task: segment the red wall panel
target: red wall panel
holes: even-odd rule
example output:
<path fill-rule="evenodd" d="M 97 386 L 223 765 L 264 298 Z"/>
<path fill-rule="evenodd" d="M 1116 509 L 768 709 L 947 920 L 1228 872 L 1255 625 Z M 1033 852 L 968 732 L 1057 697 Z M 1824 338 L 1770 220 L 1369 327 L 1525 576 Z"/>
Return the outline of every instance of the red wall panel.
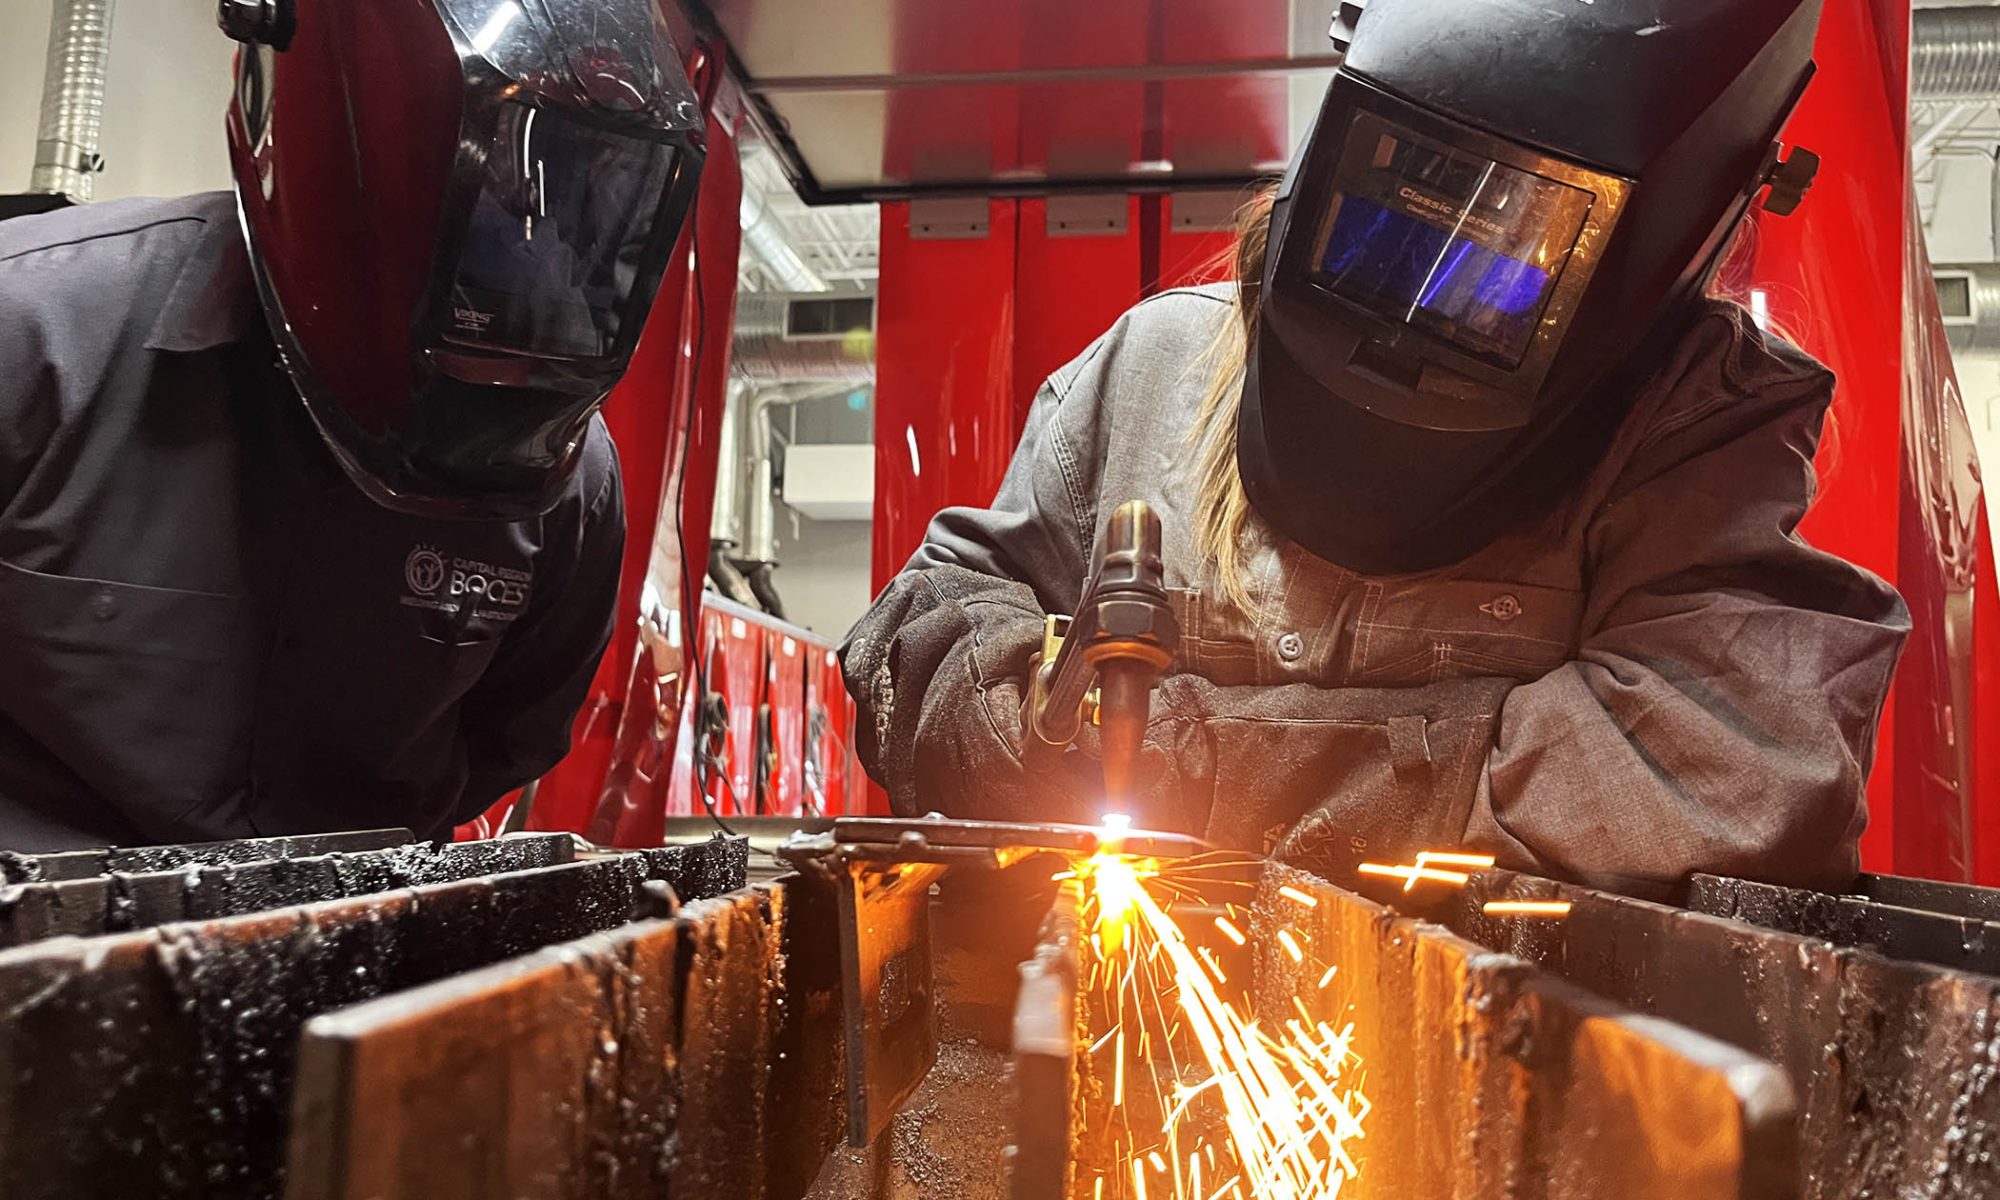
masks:
<path fill-rule="evenodd" d="M 989 205 L 990 233 L 977 239 L 913 239 L 909 203 L 883 204 L 877 309 L 876 484 L 873 535 L 873 572 L 878 588 L 901 568 L 919 544 L 932 516 L 945 506 L 989 503 L 1013 451 L 1018 434 L 1014 373 L 1015 202 L 993 200 Z"/>

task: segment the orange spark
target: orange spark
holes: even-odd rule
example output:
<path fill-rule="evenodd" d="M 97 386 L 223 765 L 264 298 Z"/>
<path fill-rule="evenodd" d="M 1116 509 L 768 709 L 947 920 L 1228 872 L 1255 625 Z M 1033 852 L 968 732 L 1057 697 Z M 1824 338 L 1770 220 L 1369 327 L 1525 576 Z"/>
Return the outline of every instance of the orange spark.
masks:
<path fill-rule="evenodd" d="M 1279 894 L 1307 908 L 1316 908 L 1319 902 L 1317 898 L 1289 885 L 1279 887 Z"/>
<path fill-rule="evenodd" d="M 1359 874 L 1405 880 L 1407 889 L 1418 881 L 1436 882 L 1454 886 L 1463 886 L 1469 881 L 1470 876 L 1464 872 L 1409 865 L 1394 866 L 1374 863 L 1362 863 L 1356 869 Z"/>
<path fill-rule="evenodd" d="M 1567 916 L 1573 907 L 1570 901 L 1495 901 L 1485 903 L 1482 908 L 1483 914 L 1491 916 L 1509 916 L 1548 919 L 1555 919 Z"/>
<path fill-rule="evenodd" d="M 1132 1196 L 1144 1200 L 1147 1188 L 1141 1157 L 1150 1162 L 1175 1200 L 1211 1200 L 1248 1193 L 1262 1200 L 1333 1200 L 1357 1171 L 1347 1144 L 1361 1136 L 1368 1103 L 1359 1089 L 1340 1084 L 1352 1060 L 1351 1029 L 1338 1033 L 1299 1004 L 1300 1019 L 1266 1029 L 1216 990 L 1223 977 L 1207 946 L 1195 946 L 1148 884 L 1157 878 L 1161 895 L 1189 895 L 1191 874 L 1166 880 L 1158 862 L 1100 851 L 1080 868 L 1094 930 L 1113 920 L 1128 927 L 1092 940 L 1100 959 L 1102 1017 L 1119 1013 L 1119 1065 L 1114 1071 L 1114 1106 L 1123 1130 L 1118 1157 L 1132 1166 Z M 1136 1017 L 1142 1031 L 1134 1067 L 1160 1087 L 1127 1093 L 1123 1086 L 1123 1027 Z M 1248 944 L 1244 933 L 1227 917 L 1218 917 L 1214 927 L 1238 945 Z M 1286 928 L 1275 935 L 1298 962 L 1304 958 L 1298 935 Z M 1163 1119 L 1155 1137 L 1143 1123 L 1154 1100 Z M 1204 1131 L 1218 1115 L 1223 1135 L 1218 1146 Z M 1183 1174 L 1179 1151 L 1195 1145 Z M 1205 1180 L 1219 1177 L 1227 1181 L 1207 1192 Z M 1206 1152 L 1209 1170 L 1202 1170 L 1199 1154 Z"/>

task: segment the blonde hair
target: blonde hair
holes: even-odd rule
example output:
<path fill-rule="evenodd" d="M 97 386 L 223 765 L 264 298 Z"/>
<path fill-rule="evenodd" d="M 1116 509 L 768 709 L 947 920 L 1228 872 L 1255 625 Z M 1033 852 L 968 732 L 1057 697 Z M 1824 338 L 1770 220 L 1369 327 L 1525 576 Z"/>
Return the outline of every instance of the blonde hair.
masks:
<path fill-rule="evenodd" d="M 1209 381 L 1187 439 L 1195 454 L 1198 485 L 1195 543 L 1197 561 L 1213 565 L 1215 579 L 1225 600 L 1243 609 L 1252 607 L 1243 572 L 1243 540 L 1252 514 L 1237 463 L 1237 431 L 1246 367 L 1258 324 L 1270 218 L 1276 188 L 1266 186 L 1250 199 L 1239 211 L 1235 243 L 1229 255 L 1235 281 L 1234 303 L 1203 358 L 1209 367 Z"/>

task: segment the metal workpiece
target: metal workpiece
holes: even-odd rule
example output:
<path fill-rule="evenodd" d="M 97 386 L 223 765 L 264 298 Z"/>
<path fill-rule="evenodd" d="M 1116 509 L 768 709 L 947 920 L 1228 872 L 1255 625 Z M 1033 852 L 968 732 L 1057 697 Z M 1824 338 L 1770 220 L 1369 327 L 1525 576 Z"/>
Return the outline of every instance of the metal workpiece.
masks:
<path fill-rule="evenodd" d="M 680 1056 L 682 1101 L 667 1194 L 730 1200 L 761 1200 L 768 1195 L 769 1157 L 762 1151 L 773 1131 L 770 1086 L 779 1003 L 783 992 L 781 957 L 784 889 L 758 889 L 708 900 L 683 912 L 690 960 L 684 990 Z"/>
<path fill-rule="evenodd" d="M 782 1106 L 797 1069 L 785 1049 L 810 1048 L 809 1038 L 787 1038 L 788 1008 L 810 1009 L 786 955 L 789 887 L 782 883 L 688 903 L 674 919 L 641 921 L 314 1019 L 303 1030 L 286 1200 L 473 1200 L 494 1195 L 609 1200 L 667 1195 L 740 1200 L 801 1196 L 812 1170 L 831 1146 L 799 1137 L 829 1097 L 795 1111 Z M 818 1040 L 838 1044 L 829 1029 Z"/>
<path fill-rule="evenodd" d="M 34 854 L 0 851 L 0 884 L 66 881 L 118 873 L 135 874 L 169 871 L 196 865 L 217 866 L 342 853 L 356 853 L 412 843 L 414 835 L 408 829 L 380 829 L 352 832 L 126 848 L 111 848 Z"/>
<path fill-rule="evenodd" d="M 100 938 L 54 938 L 0 953 L 0 1169 L 0 1194 L 14 1198 L 104 1196 L 274 1197 L 281 1194 L 297 1043 L 303 1024 L 316 1015 L 618 926 L 628 919 L 648 880 L 666 880 L 683 898 L 742 884 L 746 847 L 719 839 L 703 846 L 651 851 Z"/>
<path fill-rule="evenodd" d="M 1298 1017 L 1354 1027 L 1352 1048 L 1363 1065 L 1371 1114 L 1365 1137 L 1351 1146 L 1361 1170 L 1341 1197 L 1618 1197 L 1622 1200 L 1775 1200 L 1796 1195 L 1795 1098 L 1783 1070 L 1717 1039 L 1640 1014 L 1545 973 L 1521 958 L 1489 950 L 1439 927 L 1405 917 L 1297 871 L 1274 865 L 1260 884 L 1251 916 L 1251 943 L 1257 950 L 1256 1003 L 1269 1023 Z M 1282 930 L 1310 951 L 1295 962 L 1276 935 Z M 1315 903 L 1304 904 L 1279 889 L 1288 888 Z"/>
<path fill-rule="evenodd" d="M 933 817 L 920 820 L 857 818 L 837 820 L 828 833 L 797 837 L 780 848 L 780 856 L 831 893 L 837 903 L 845 1017 L 848 1143 L 857 1148 L 875 1144 L 937 1062 L 938 1041 L 934 946 L 981 942 L 980 921 L 965 923 L 965 936 L 935 938 L 932 927 L 933 890 L 952 872 L 956 896 L 984 887 L 995 905 L 1029 896 L 1025 927 L 1032 931 L 1053 895 L 1052 883 L 1039 894 L 1014 880 L 1033 876 L 1033 869 L 997 885 L 978 880 L 1043 857 L 1051 865 L 1045 881 L 1066 861 L 1115 845 L 1140 853 L 1188 855 L 1206 848 L 1200 841 L 1173 835 L 1105 830 L 1082 826 L 966 823 Z M 984 954 L 957 953 L 954 960 L 964 966 L 981 961 L 1009 972 L 1031 949 L 1026 941 L 1010 948 L 986 946 Z M 1000 988 L 987 979 L 986 985 L 959 989 L 967 999 L 956 1011 L 976 1013 L 979 996 L 988 996 L 987 1017 L 1011 1004 L 1012 984 Z M 987 922 L 989 929 L 1008 930 L 1023 922 Z"/>
<path fill-rule="evenodd" d="M 301 1035 L 285 1196 L 290 1200 L 459 1200 L 496 1196 L 636 1198 L 664 1194 L 677 1106 L 678 955 L 688 935 L 679 921 L 643 921 L 312 1019 Z"/>
<path fill-rule="evenodd" d="M 605 1200 L 665 1196 L 723 1200 L 794 1200 L 807 1194 L 844 1133 L 840 983 L 834 915 L 819 889 L 794 877 L 687 904 L 672 919 L 644 920 L 318 1017 L 303 1029 L 286 1200 L 472 1200 L 492 1196 Z"/>
<path fill-rule="evenodd" d="M 1927 964 L 2000 977 L 2000 923 L 1971 916 L 1948 915 L 1857 896 L 1832 895 L 1730 878 L 1696 874 L 1691 881 L 1686 905 L 1690 910 L 1848 947 L 1874 951 L 1888 958 Z"/>
<path fill-rule="evenodd" d="M 1036 1079 L 1061 1089 L 1066 1072 L 1051 1059 L 1042 1072 L 1016 1051 L 1015 1032 L 1027 994 L 1021 964 L 1037 955 L 1038 930 L 1046 929 L 1058 888 L 1043 860 L 1023 859 L 1003 868 L 950 867 L 929 889 L 928 942 L 912 942 L 904 952 L 929 959 L 930 1062 L 895 1107 L 870 1107 L 877 1131 L 865 1146 L 835 1146 L 808 1194 L 814 1200 L 1006 1200 L 1011 1178 L 1029 1166 L 1034 1149 L 1046 1143 L 1023 1135 L 1025 1086 Z M 1045 1125 L 1068 1127 L 1069 1112 L 1041 1113 Z M 889 1059 L 864 1069 L 871 1078 L 878 1070 L 898 1071 L 903 1060 Z M 843 994 L 852 994 L 852 976 L 839 984 Z"/>
<path fill-rule="evenodd" d="M 117 872 L 87 878 L 0 887 L 0 947 L 14 946 L 52 936 L 93 936 L 137 930 L 171 922 L 214 919 L 365 894 L 573 862 L 575 841 L 568 834 L 531 834 L 502 839 L 434 847 L 427 843 L 412 843 L 376 850 L 189 866 L 132 874 Z"/>
<path fill-rule="evenodd" d="M 1080 886 L 1073 880 L 1062 885 L 1042 927 L 1033 955 L 1019 966 L 1020 981 L 1010 1036 L 1017 1098 L 1014 1110 L 1009 1200 L 1063 1200 L 1071 1194 L 1076 1153 L 1075 1136 L 1084 1120 L 1076 1061 L 1086 1018 L 1079 992 L 1082 964 L 1083 935 L 1078 921 L 1082 903 Z"/>
<path fill-rule="evenodd" d="M 2000 889 L 1884 875 L 1863 874 L 1849 890 L 1851 895 L 1889 905 L 1952 916 L 1968 917 L 1984 921 L 2000 922 Z"/>
<path fill-rule="evenodd" d="M 1809 1200 L 1840 1200 L 1868 1196 L 1978 1197 L 2000 1192 L 2000 979 L 1907 961 L 1809 936 L 1758 927 L 1742 921 L 1500 872 L 1474 879 L 1450 923 L 1474 941 L 1519 955 L 1607 999 L 1708 1034 L 1785 1068 L 1799 1096 L 1797 1193 Z M 1561 921 L 1524 921 L 1483 916 L 1488 899 L 1568 899 L 1573 906 Z"/>

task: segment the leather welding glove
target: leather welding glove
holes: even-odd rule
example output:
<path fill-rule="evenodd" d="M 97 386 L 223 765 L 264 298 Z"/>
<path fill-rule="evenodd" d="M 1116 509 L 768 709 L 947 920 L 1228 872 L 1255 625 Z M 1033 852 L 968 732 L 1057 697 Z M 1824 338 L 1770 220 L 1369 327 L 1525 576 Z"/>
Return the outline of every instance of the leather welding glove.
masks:
<path fill-rule="evenodd" d="M 857 734 L 857 748 L 868 773 L 889 790 L 891 807 L 897 814 L 913 816 L 935 811 L 964 819 L 1095 824 L 1102 817 L 1101 775 L 1088 746 L 1023 750 L 1022 701 L 1032 662 L 1042 645 L 1045 618 L 1029 586 L 952 565 L 905 573 L 856 629 L 841 653 L 845 677 L 867 716 Z"/>
<path fill-rule="evenodd" d="M 1190 810 L 1206 805 L 1205 837 L 1221 846 L 1269 854 L 1338 883 L 1362 861 L 1404 862 L 1421 850 L 1455 847 L 1466 833 L 1511 679 L 1464 679 L 1409 689 L 1323 688 L 1311 685 L 1220 686 L 1196 675 L 1179 675 L 1162 683 L 1149 736 L 1164 752 L 1174 777 L 1165 783 Z"/>

